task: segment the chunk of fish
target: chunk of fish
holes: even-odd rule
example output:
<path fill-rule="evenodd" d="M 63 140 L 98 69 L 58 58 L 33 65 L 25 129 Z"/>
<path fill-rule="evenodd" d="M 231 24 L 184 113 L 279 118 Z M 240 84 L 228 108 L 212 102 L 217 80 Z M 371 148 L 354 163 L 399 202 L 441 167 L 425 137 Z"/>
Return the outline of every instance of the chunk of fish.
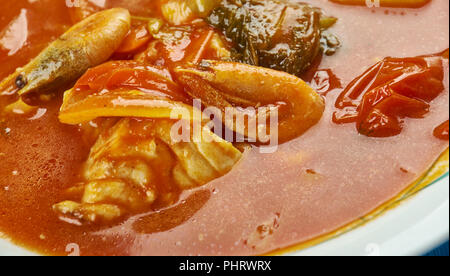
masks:
<path fill-rule="evenodd" d="M 123 118 L 115 126 L 100 135 L 96 143 L 92 148 L 83 170 L 84 184 L 76 186 L 67 192 L 78 194 L 74 197 L 80 198 L 80 202 L 66 201 L 54 205 L 53 209 L 63 217 L 67 217 L 80 223 L 95 223 L 110 222 L 121 218 L 127 214 L 131 214 L 146 210 L 154 205 L 163 206 L 175 203 L 181 191 L 194 188 L 205 184 L 228 173 L 241 158 L 242 153 L 231 144 L 205 129 L 205 135 L 209 135 L 211 139 L 207 141 L 191 139 L 193 142 L 177 142 L 172 139 L 171 132 L 175 122 L 167 119 L 155 119 L 147 120 Z"/>
<path fill-rule="evenodd" d="M 53 210 L 54 210 L 63 216 L 69 216 L 73 219 L 75 224 L 81 224 L 81 221 L 98 222 L 102 221 L 107 222 L 111 221 L 123 215 L 121 210 L 118 206 L 109 204 L 82 204 L 72 201 L 64 201 L 53 206 Z"/>
<path fill-rule="evenodd" d="M 59 38 L 53 42 L 34 59 L 24 67 L 19 69 L 0 83 L 0 94 L 16 94 L 22 96 L 33 94 L 40 94 L 51 93 L 62 86 L 69 84 L 74 81 L 84 73 L 88 68 L 98 65 L 107 60 L 120 45 L 122 41 L 130 30 L 131 17 L 127 9 L 115 8 L 96 13 L 73 26 Z"/>

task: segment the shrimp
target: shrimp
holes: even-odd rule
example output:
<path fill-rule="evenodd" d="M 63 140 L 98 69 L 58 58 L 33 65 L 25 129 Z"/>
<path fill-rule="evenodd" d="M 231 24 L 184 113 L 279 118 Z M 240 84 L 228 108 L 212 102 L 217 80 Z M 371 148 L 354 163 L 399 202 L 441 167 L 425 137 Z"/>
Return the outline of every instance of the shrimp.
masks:
<path fill-rule="evenodd" d="M 218 107 L 223 113 L 228 108 L 235 108 L 236 114 L 241 112 L 235 107 L 250 107 L 273 106 L 278 110 L 278 136 L 279 142 L 286 142 L 300 136 L 320 120 L 324 111 L 325 105 L 321 96 L 298 77 L 286 73 L 265 68 L 238 63 L 219 61 L 204 61 L 197 66 L 182 66 L 175 69 L 175 74 L 178 81 L 187 88 L 187 92 L 194 98 L 200 98 L 205 105 Z M 247 137 L 251 134 L 249 121 L 258 121 L 258 117 L 268 115 L 255 113 L 242 128 L 233 123 L 232 130 Z M 259 131 L 254 138 L 261 142 Z M 224 124 L 229 127 L 229 122 L 225 121 Z M 249 114 L 240 114 L 245 117 Z"/>
<path fill-rule="evenodd" d="M 89 68 L 100 64 L 107 60 L 120 45 L 122 41 L 130 30 L 131 17 L 127 9 L 115 8 L 97 13 L 76 24 L 67 31 L 59 38 L 42 51 L 38 56 L 25 66 L 19 69 L 0 83 L 0 95 L 14 95 L 19 96 L 25 99 L 25 96 L 48 94 L 60 87 L 69 84 L 78 78 Z"/>

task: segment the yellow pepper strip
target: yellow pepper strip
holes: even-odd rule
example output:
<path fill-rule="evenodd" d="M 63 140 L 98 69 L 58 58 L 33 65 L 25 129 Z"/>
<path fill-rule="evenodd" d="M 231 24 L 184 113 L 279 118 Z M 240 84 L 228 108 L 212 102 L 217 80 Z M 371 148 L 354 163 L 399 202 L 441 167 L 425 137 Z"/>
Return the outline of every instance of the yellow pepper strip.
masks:
<path fill-rule="evenodd" d="M 124 117 L 147 118 L 161 118 L 178 119 L 170 117 L 180 114 L 181 119 L 197 120 L 194 117 L 197 112 L 193 112 L 193 107 L 183 103 L 159 98 L 158 99 L 143 92 L 133 90 L 127 91 L 115 91 L 103 94 L 98 94 L 79 97 L 77 92 L 71 89 L 65 93 L 63 105 L 60 110 L 59 119 L 62 123 L 74 125 L 87 122 L 100 117 Z"/>

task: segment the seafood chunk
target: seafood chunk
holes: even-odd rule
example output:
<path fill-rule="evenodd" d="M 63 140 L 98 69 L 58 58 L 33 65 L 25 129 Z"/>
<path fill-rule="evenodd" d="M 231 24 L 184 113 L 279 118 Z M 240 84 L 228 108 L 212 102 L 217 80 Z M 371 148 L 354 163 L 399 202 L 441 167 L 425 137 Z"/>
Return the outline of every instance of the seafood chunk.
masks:
<path fill-rule="evenodd" d="M 147 196 L 143 201 L 143 196 L 138 188 L 131 185 L 127 184 L 122 181 L 93 181 L 86 185 L 84 194 L 82 200 L 84 203 L 93 204 L 100 202 L 110 202 L 115 204 L 129 206 L 133 209 L 139 208 L 139 204 L 147 201 L 151 203 L 154 201 L 154 197 Z"/>
<path fill-rule="evenodd" d="M 216 61 L 204 61 L 199 66 L 185 65 L 174 69 L 174 79 L 169 72 L 160 67 L 145 65 L 134 62 L 112 62 L 90 70 L 65 96 L 60 115 L 61 122 L 72 124 L 85 123 L 90 120 L 117 117 L 122 119 L 111 128 L 106 128 L 92 148 L 82 174 L 84 178 L 78 205 L 71 203 L 74 211 L 55 205 L 55 211 L 75 219 L 81 210 L 89 214 L 77 219 L 98 223 L 91 218 L 105 218 L 101 215 L 94 216 L 93 206 L 115 205 L 121 211 L 107 217 L 111 220 L 152 208 L 174 204 L 182 190 L 191 189 L 205 184 L 228 173 L 243 155 L 235 146 L 213 133 L 205 124 L 200 138 L 192 131 L 194 122 L 202 127 L 202 121 L 192 115 L 196 109 L 186 103 L 185 89 L 192 97 L 202 99 L 206 106 L 219 107 L 224 113 L 226 108 L 234 108 L 238 114 L 242 108 L 268 106 L 276 107 L 277 113 L 279 139 L 284 142 L 297 137 L 316 123 L 321 118 L 324 108 L 324 101 L 317 93 L 299 78 L 283 72 L 239 63 Z M 176 121 L 172 119 L 174 109 L 187 110 L 192 117 Z M 177 141 L 180 125 L 188 124 L 189 140 Z M 250 135 L 249 125 L 242 128 L 233 129 L 246 137 Z M 261 114 L 257 113 L 252 115 L 248 121 L 257 121 L 268 114 Z M 125 194 L 129 200 L 122 198 L 120 194 Z"/>
<path fill-rule="evenodd" d="M 131 67 L 128 63 L 113 66 L 109 65 L 101 66 L 89 71 L 77 84 L 74 89 L 66 92 L 59 117 L 61 122 L 69 124 L 77 124 L 84 123 L 99 117 L 170 118 L 174 110 L 189 111 L 192 119 L 192 106 L 179 101 L 186 99 L 182 94 L 180 87 L 184 87 L 191 97 L 201 99 L 206 106 L 219 108 L 223 113 L 228 108 L 235 108 L 235 115 L 250 118 L 246 126 L 234 126 L 225 121 L 225 125 L 246 137 L 256 138 L 260 142 L 267 143 L 264 133 L 254 135 L 250 126 L 255 126 L 258 121 L 263 122 L 264 116 L 270 121 L 270 113 L 249 115 L 239 111 L 239 107 L 266 107 L 278 110 L 278 125 L 269 127 L 277 127 L 279 142 L 285 142 L 298 137 L 318 122 L 324 112 L 324 100 L 310 87 L 300 79 L 290 74 L 261 67 L 257 67 L 238 63 L 218 61 L 203 61 L 199 66 L 184 65 L 174 69 L 175 80 L 171 79 L 170 75 L 166 75 L 160 68 L 152 66 L 139 66 L 135 64 Z M 104 84 L 99 83 L 105 71 L 112 76 L 116 75 L 116 68 L 125 68 L 127 73 L 146 69 L 147 74 L 141 74 L 133 73 L 134 83 L 138 83 L 142 86 L 146 83 L 152 83 L 151 91 L 156 93 L 146 92 L 139 87 L 133 87 L 113 80 L 129 79 L 122 77 L 108 78 L 108 83 Z M 95 71 L 104 72 L 96 75 Z M 84 79 L 89 80 L 85 84 Z"/>
<path fill-rule="evenodd" d="M 211 181 L 228 173 L 241 158 L 242 153 L 230 143 L 224 140 L 213 133 L 207 128 L 202 129 L 203 138 L 197 139 L 191 134 L 190 142 L 174 142 L 172 138 L 174 122 L 167 120 L 160 120 L 155 127 L 158 138 L 162 140 L 171 150 L 175 155 L 178 162 L 175 168 L 175 181 L 180 188 L 187 189 L 203 185 Z M 186 183 L 192 183 L 188 186 Z"/>
<path fill-rule="evenodd" d="M 299 136 L 319 121 L 324 111 L 324 101 L 315 91 L 299 78 L 286 73 L 265 68 L 238 63 L 217 61 L 203 61 L 199 66 L 187 67 L 178 67 L 175 71 L 179 82 L 185 86 L 193 98 L 200 98 L 206 106 L 218 106 L 223 112 L 230 107 L 250 107 L 272 106 L 278 109 L 278 133 L 280 142 L 286 142 Z M 237 129 L 233 125 L 235 131 L 248 137 L 250 132 L 249 124 L 242 129 Z M 267 116 L 267 114 L 254 114 L 249 120 L 258 121 L 257 117 L 262 115 Z M 223 122 L 229 127 L 228 122 Z M 242 114 L 243 117 L 249 114 Z M 238 108 L 235 113 L 239 113 Z"/>
<path fill-rule="evenodd" d="M 99 180 L 90 182 L 82 187 L 75 187 L 76 190 L 83 189 L 83 194 L 80 203 L 73 201 L 64 201 L 54 205 L 53 210 L 62 216 L 78 220 L 79 223 L 88 222 L 94 223 L 107 222 L 118 218 L 126 214 L 129 210 L 142 208 L 147 201 L 140 189 L 119 179 L 112 180 Z M 73 192 L 74 189 L 70 189 L 69 192 Z"/>
<path fill-rule="evenodd" d="M 203 185 L 229 172 L 242 156 L 241 152 L 230 143 L 205 130 L 213 138 L 211 142 L 207 141 L 177 142 L 173 140 L 171 135 L 174 121 L 164 119 L 146 120 L 124 118 L 112 128 L 101 134 L 91 151 L 82 173 L 84 177 L 84 184 L 68 190 L 68 194 L 76 192 L 80 202 L 70 201 L 62 202 L 54 205 L 54 210 L 62 216 L 77 220 L 81 223 L 89 222 L 96 223 L 118 219 L 127 214 L 137 213 L 156 206 L 165 206 L 175 203 L 181 191 Z"/>
<path fill-rule="evenodd" d="M 16 93 L 20 96 L 29 96 L 39 94 L 50 93 L 62 86 L 69 84 L 82 75 L 86 70 L 107 60 L 120 45 L 130 28 L 130 14 L 126 9 L 115 8 L 94 14 L 72 27 L 58 39 L 52 43 L 34 59 L 24 67 L 18 70 L 3 81 L 0 85 L 0 91 L 7 94 Z"/>
<path fill-rule="evenodd" d="M 70 214 L 70 216 L 80 221 L 85 221 L 94 222 L 105 221 L 105 222 L 113 220 L 121 216 L 122 212 L 119 207 L 115 205 L 103 204 L 82 204 L 71 201 L 64 201 L 53 206 L 53 210 L 54 210 L 64 216 Z"/>

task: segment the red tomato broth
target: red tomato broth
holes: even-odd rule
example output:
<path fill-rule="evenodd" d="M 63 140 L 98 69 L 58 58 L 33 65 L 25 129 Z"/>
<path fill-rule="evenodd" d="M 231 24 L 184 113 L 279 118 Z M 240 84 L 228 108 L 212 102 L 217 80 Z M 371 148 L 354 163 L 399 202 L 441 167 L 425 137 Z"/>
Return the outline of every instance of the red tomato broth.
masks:
<path fill-rule="evenodd" d="M 362 216 L 393 197 L 419 177 L 448 146 L 448 141 L 433 138 L 434 128 L 448 119 L 448 65 L 444 77 L 445 90 L 431 102 L 429 113 L 422 119 L 407 118 L 403 131 L 397 136 L 385 138 L 371 138 L 358 135 L 353 125 L 336 125 L 331 121 L 339 91 L 333 90 L 326 95 L 327 109 L 321 122 L 299 139 L 280 146 L 278 151 L 271 155 L 260 154 L 257 150 L 250 151 L 232 172 L 200 189 L 183 193 L 178 204 L 163 211 L 161 216 L 153 212 L 131 218 L 122 224 L 111 228 L 99 228 L 91 226 L 78 227 L 60 220 L 51 209 L 51 205 L 65 199 L 62 192 L 77 179 L 78 167 L 85 159 L 89 151 L 79 137 L 77 128 L 60 124 L 56 119 L 60 98 L 47 106 L 48 112 L 39 119 L 31 121 L 26 117 L 7 118 L 5 126 L 11 130 L 9 136 L 0 135 L 0 161 L 0 230 L 19 244 L 45 254 L 67 254 L 66 245 L 76 243 L 82 255 L 172 255 L 205 254 L 228 255 L 261 254 L 303 242 L 337 229 Z M 331 69 L 345 86 L 378 59 L 388 56 L 410 57 L 439 52 L 448 47 L 448 1 L 433 1 L 430 5 L 418 10 L 395 10 L 397 14 L 384 15 L 385 8 L 373 11 L 364 8 L 341 6 L 322 1 L 308 1 L 325 9 L 327 13 L 341 18 L 333 30 L 345 44 L 334 57 L 325 57 L 318 69 Z M 33 54 L 28 55 L 0 56 L 13 65 L 0 67 L 0 75 L 8 75 L 12 68 L 23 65 Z M 54 12 L 43 12 L 30 8 L 34 17 L 53 20 L 65 10 L 55 8 Z M 39 40 L 52 40 L 39 24 L 32 24 L 33 32 L 40 33 Z M 13 4 L 25 6 L 28 2 L 24 0 Z M 266 236 L 260 229 L 271 229 Z M 2 1 L 0 11 L 8 4 Z M 51 167 L 55 158 L 57 166 Z M 385 24 L 396 28 L 384 28 Z M 36 53 L 42 49 L 32 49 Z M 378 23 L 381 17 L 384 24 Z"/>

